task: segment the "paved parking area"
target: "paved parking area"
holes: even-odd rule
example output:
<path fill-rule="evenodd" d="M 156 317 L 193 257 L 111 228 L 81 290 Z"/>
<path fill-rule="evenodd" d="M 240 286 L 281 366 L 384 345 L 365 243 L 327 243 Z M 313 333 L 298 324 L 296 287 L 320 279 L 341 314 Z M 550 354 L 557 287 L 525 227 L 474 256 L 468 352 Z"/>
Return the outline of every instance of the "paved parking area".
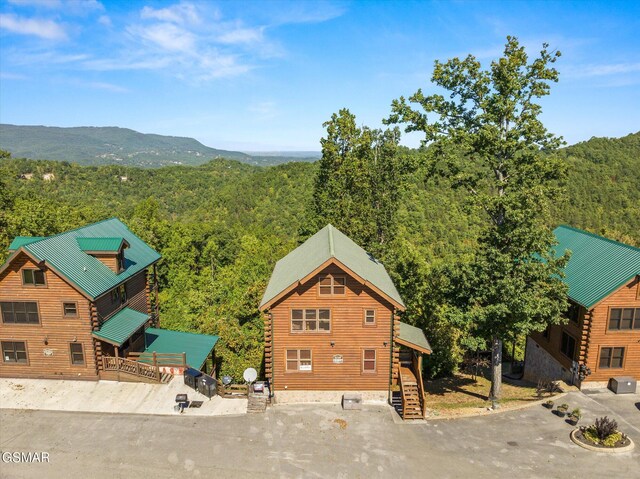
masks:
<path fill-rule="evenodd" d="M 5 451 L 47 451 L 51 458 L 48 464 L 1 464 L 3 477 L 67 478 L 72 477 L 144 478 L 185 477 L 228 477 L 251 476 L 271 478 L 290 477 L 363 478 L 389 477 L 400 478 L 427 477 L 450 478 L 543 478 L 640 477 L 640 446 L 630 453 L 611 455 L 590 452 L 573 444 L 568 437 L 572 427 L 539 405 L 531 408 L 479 417 L 397 425 L 388 406 L 370 406 L 361 411 L 343 411 L 337 406 L 321 405 L 271 407 L 267 413 L 232 417 L 158 416 L 6 410 L 0 410 L 0 450 Z M 569 393 L 562 401 L 584 410 L 586 423 L 617 408 L 615 397 L 605 406 L 580 393 Z M 627 405 L 640 397 L 627 397 L 617 416 L 625 415 L 625 421 L 636 425 L 638 416 L 627 416 Z M 640 444 L 640 433 L 628 427 L 629 435 Z"/>
<path fill-rule="evenodd" d="M 247 399 L 225 399 L 215 396 L 210 399 L 185 385 L 182 376 L 176 376 L 167 384 L 132 383 L 111 381 L 84 381 L 33 379 L 16 379 L 0 378 L 0 408 L 12 408 L 37 410 L 139 414 L 174 415 L 175 398 L 178 393 L 187 393 L 189 400 L 201 402 L 201 407 L 185 409 L 183 415 L 205 416 L 245 414 L 247 410 Z"/>

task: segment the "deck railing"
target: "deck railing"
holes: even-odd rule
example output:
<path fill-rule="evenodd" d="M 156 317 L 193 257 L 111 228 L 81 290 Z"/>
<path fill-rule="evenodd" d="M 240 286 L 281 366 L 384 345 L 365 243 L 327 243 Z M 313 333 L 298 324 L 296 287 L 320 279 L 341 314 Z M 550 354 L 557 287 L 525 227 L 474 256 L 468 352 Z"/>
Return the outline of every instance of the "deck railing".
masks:
<path fill-rule="evenodd" d="M 115 371 L 127 373 L 154 380 L 160 382 L 160 377 L 159 368 L 156 366 L 143 363 L 124 358 L 107 356 L 103 356 L 103 371 Z"/>
<path fill-rule="evenodd" d="M 148 364 L 156 365 L 160 367 L 165 367 L 184 368 L 188 367 L 186 360 L 186 353 L 167 353 L 145 352 L 131 352 L 128 357 L 143 363 Z"/>
<path fill-rule="evenodd" d="M 423 383 L 422 374 L 422 369 L 420 363 L 422 356 L 414 353 L 412 359 L 412 368 L 415 375 L 417 379 L 418 388 L 418 392 L 420 396 L 420 401 L 422 413 L 423 417 L 426 417 L 426 396 Z"/>

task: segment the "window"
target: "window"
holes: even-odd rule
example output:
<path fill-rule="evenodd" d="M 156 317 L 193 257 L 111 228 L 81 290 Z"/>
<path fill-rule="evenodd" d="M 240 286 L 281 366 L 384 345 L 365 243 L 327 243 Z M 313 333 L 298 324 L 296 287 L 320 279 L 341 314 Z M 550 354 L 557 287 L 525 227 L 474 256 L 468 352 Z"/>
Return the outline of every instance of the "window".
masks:
<path fill-rule="evenodd" d="M 329 309 L 293 309 L 291 312 L 291 332 L 330 332 L 331 313 Z"/>
<path fill-rule="evenodd" d="M 118 291 L 121 303 L 125 303 L 127 300 L 127 296 L 126 285 L 124 284 L 122 284 L 118 287 Z"/>
<path fill-rule="evenodd" d="M 303 349 L 299 350 L 286 350 L 286 371 L 312 371 L 312 359 L 311 350 L 307 349 Z"/>
<path fill-rule="evenodd" d="M 41 286 L 45 286 L 45 276 L 44 271 L 36 269 L 22 269 L 23 279 L 23 284 L 26 285 Z"/>
<path fill-rule="evenodd" d="M 126 287 L 124 283 L 110 291 L 111 297 L 111 303 L 119 303 L 121 304 L 126 302 L 127 298 Z"/>
<path fill-rule="evenodd" d="M 38 306 L 36 302 L 1 302 L 0 307 L 3 323 L 28 324 L 39 324 Z"/>
<path fill-rule="evenodd" d="M 376 349 L 364 349 L 363 352 L 363 372 L 368 373 L 376 373 Z"/>
<path fill-rule="evenodd" d="M 367 325 L 374 325 L 376 322 L 376 310 L 372 309 L 366 309 L 364 313 L 364 324 Z"/>
<path fill-rule="evenodd" d="M 571 321 L 575 323 L 579 323 L 580 310 L 580 306 L 576 304 L 572 303 L 570 303 L 569 307 L 566 313 L 565 313 L 567 318 Z"/>
<path fill-rule="evenodd" d="M 599 368 L 623 368 L 624 352 L 625 348 L 621 347 L 602 347 L 600 353 Z"/>
<path fill-rule="evenodd" d="M 25 364 L 28 363 L 26 348 L 26 342 L 10 341 L 2 341 L 1 345 L 2 351 L 3 361 L 6 362 L 17 363 L 21 363 Z"/>
<path fill-rule="evenodd" d="M 324 275 L 326 276 L 320 276 L 319 281 L 319 294 L 324 295 L 344 295 L 346 288 L 346 280 L 344 276 Z"/>
<path fill-rule="evenodd" d="M 85 363 L 84 358 L 83 347 L 81 343 L 70 343 L 70 356 L 72 365 L 84 365 Z"/>
<path fill-rule="evenodd" d="M 77 317 L 77 304 L 74 302 L 64 302 L 63 305 L 63 313 L 64 317 Z"/>
<path fill-rule="evenodd" d="M 576 342 L 575 338 L 569 335 L 563 331 L 562 335 L 561 348 L 561 352 L 570 359 L 574 360 L 575 356 Z"/>
<path fill-rule="evenodd" d="M 123 271 L 124 269 L 125 262 L 124 257 L 124 251 L 120 251 L 117 255 L 116 257 L 117 267 L 117 272 L 119 273 Z"/>
<path fill-rule="evenodd" d="M 619 330 L 640 329 L 640 308 L 610 308 L 609 325 L 609 330 Z"/>

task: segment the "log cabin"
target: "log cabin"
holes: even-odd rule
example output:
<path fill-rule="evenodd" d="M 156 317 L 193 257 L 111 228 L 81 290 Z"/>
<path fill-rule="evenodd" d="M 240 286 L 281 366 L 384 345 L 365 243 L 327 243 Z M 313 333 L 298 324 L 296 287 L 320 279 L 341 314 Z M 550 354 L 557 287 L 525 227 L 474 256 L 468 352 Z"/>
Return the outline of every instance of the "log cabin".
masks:
<path fill-rule="evenodd" d="M 328 225 L 276 263 L 259 307 L 264 314 L 265 332 L 265 373 L 276 402 L 338 402 L 345 393 L 359 394 L 364 401 L 393 401 L 405 419 L 423 418 L 425 414 L 424 388 L 422 377 L 422 354 L 431 354 L 431 348 L 422 330 L 400 321 L 399 314 L 406 310 L 403 301 L 382 263 L 333 226 Z"/>
<path fill-rule="evenodd" d="M 584 389 L 607 387 L 613 377 L 630 377 L 640 381 L 640 249 L 568 226 L 560 226 L 554 231 L 558 244 L 555 250 L 559 256 L 567 250 L 571 252 L 570 260 L 565 268 L 563 281 L 567 284 L 569 306 L 566 324 L 550 326 L 543 332 L 531 334 L 527 339 L 524 377 L 529 380 L 548 379 L 559 379 Z"/>
<path fill-rule="evenodd" d="M 97 380 L 101 379 L 152 382 L 167 382 L 172 374 L 181 372 L 188 366 L 205 370 L 213 367 L 213 351 L 218 337 L 162 330 L 159 325 L 156 266 L 161 256 L 115 218 L 106 220 L 50 237 L 17 237 L 10 243 L 8 260 L 0 267 L 0 344 L 2 355 L 0 363 L 0 377 Z"/>

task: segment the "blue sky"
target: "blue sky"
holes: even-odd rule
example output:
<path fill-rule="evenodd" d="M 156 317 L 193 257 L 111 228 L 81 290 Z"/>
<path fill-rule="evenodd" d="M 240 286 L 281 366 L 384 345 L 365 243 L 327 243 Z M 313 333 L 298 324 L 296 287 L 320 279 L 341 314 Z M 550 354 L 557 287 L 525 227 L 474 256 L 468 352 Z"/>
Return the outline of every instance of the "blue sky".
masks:
<path fill-rule="evenodd" d="M 571 144 L 595 136 L 622 136 L 640 129 L 640 2 L 549 1 L 457 2 L 356 1 L 352 2 L 185 1 L 181 2 L 32 0 L 0 0 L 0 121 L 4 123 L 57 126 L 122 126 L 143 132 L 192 137 L 211 147 L 241 150 L 319 150 L 322 123 L 341 108 L 348 107 L 361 123 L 377 128 L 389 113 L 391 100 L 419 89 L 435 91 L 429 81 L 434 60 L 474 54 L 485 66 L 500 54 L 507 35 L 517 35 L 533 57 L 545 41 L 563 54 L 557 65 L 562 78 L 543 102 L 545 125 Z M 402 140 L 407 146 L 417 146 L 421 137 L 413 133 Z"/>

